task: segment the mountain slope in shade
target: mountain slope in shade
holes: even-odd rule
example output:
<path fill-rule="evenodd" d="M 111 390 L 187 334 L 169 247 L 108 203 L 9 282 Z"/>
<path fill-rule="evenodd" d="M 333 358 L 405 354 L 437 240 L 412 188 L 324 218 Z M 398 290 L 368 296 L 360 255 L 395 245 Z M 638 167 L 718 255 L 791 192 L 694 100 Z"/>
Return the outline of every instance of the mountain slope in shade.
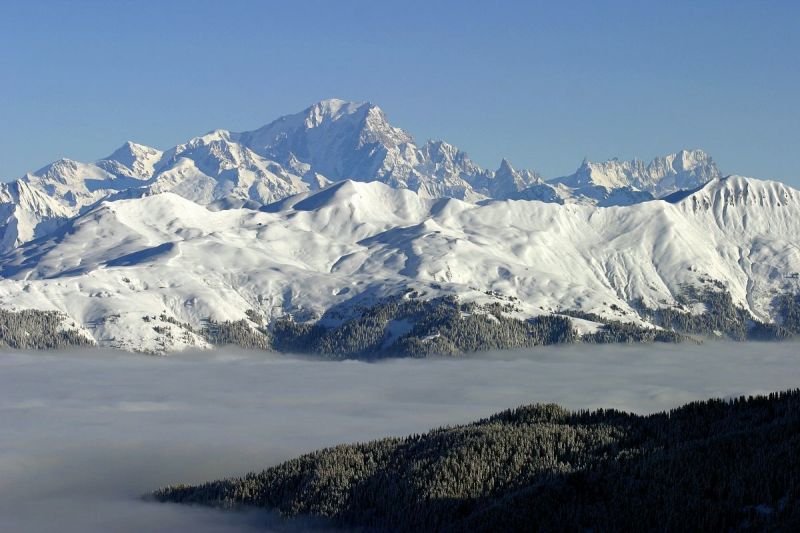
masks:
<path fill-rule="evenodd" d="M 170 350 L 205 342 L 178 329 L 168 335 L 155 329 L 142 317 L 166 314 L 171 320 L 199 327 L 205 319 L 240 320 L 252 312 L 269 320 L 289 314 L 299 320 L 338 320 L 357 308 L 412 289 L 422 298 L 450 295 L 480 303 L 517 298 L 515 316 L 532 316 L 573 309 L 643 325 L 635 304 L 638 300 L 650 308 L 681 306 L 680 297 L 686 287 L 715 287 L 721 282 L 737 302 L 763 321 L 774 317 L 773 298 L 788 288 L 786 274 L 800 271 L 800 192 L 781 184 L 739 177 L 714 180 L 677 202 L 655 201 L 601 210 L 594 206 L 513 200 L 472 203 L 454 199 L 430 199 L 421 194 L 376 183 L 344 181 L 317 192 L 292 196 L 256 211 L 244 208 L 214 211 L 171 192 L 104 203 L 73 219 L 49 236 L 22 246 L 0 257 L 0 307 L 60 310 L 89 331 L 100 344 L 140 350 Z"/>
<path fill-rule="evenodd" d="M 547 182 L 534 171 L 516 169 L 504 159 L 496 171 L 480 168 L 466 153 L 443 141 L 429 141 L 419 146 L 409 133 L 390 124 L 384 112 L 377 105 L 331 99 L 314 104 L 300 113 L 284 116 L 261 128 L 241 134 L 218 129 L 163 151 L 129 141 L 106 158 L 91 164 L 60 160 L 14 182 L 0 185 L 0 253 L 47 234 L 71 217 L 104 198 L 118 199 L 170 191 L 214 209 L 246 207 L 256 208 L 299 193 L 313 192 L 339 181 L 381 182 L 395 188 L 409 189 L 426 198 L 450 197 L 472 202 L 490 199 L 521 199 L 606 206 L 634 204 L 680 189 L 693 188 L 719 176 L 713 162 L 701 151 L 684 151 L 646 164 L 639 162 L 586 163 L 572 176 Z"/>

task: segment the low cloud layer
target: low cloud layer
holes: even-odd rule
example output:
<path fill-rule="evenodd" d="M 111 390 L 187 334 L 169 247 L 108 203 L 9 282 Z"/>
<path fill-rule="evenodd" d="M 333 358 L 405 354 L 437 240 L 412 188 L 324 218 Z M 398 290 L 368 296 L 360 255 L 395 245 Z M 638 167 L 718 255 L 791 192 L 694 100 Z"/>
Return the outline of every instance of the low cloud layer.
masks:
<path fill-rule="evenodd" d="M 329 362 L 233 351 L 187 354 L 165 358 L 93 351 L 89 353 L 0 353 L 0 526 L 3 531 L 225 531 L 275 529 L 275 517 L 258 513 L 231 513 L 146 502 L 138 496 L 167 483 L 202 481 L 262 468 L 325 445 L 424 431 L 439 425 L 467 422 L 524 403 L 555 402 L 570 408 L 613 407 L 643 413 L 669 408 L 695 399 L 765 392 L 800 386 L 800 347 L 796 344 L 715 344 L 700 346 L 573 346 L 479 355 L 461 359 L 393 360 L 379 363 Z"/>

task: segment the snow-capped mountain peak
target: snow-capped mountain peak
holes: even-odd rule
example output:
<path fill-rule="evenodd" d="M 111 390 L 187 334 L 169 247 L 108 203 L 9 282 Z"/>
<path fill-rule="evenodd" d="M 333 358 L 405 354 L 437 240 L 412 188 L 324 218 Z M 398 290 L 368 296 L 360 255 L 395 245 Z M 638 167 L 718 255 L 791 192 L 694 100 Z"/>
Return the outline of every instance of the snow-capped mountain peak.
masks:
<path fill-rule="evenodd" d="M 508 160 L 505 158 L 503 158 L 495 174 L 513 174 L 515 171 Z"/>
<path fill-rule="evenodd" d="M 299 113 L 282 117 L 259 129 L 237 135 L 236 140 L 256 153 L 285 166 L 289 166 L 292 158 L 306 163 L 318 173 L 333 181 L 352 179 L 363 181 L 383 179 L 397 167 L 403 167 L 408 153 L 403 145 L 412 143 L 413 139 L 408 133 L 391 125 L 380 108 L 370 103 L 352 103 L 339 100 L 326 100 L 313 105 Z"/>
<path fill-rule="evenodd" d="M 526 169 L 522 170 L 516 170 L 507 159 L 503 158 L 498 168 L 494 174 L 494 179 L 500 181 L 504 180 L 514 182 L 519 188 L 516 190 L 535 184 L 545 182 L 538 173 Z"/>
<path fill-rule="evenodd" d="M 610 189 L 621 187 L 630 187 L 634 173 L 638 171 L 642 165 L 640 161 L 634 160 L 627 162 L 622 162 L 615 158 L 604 162 L 596 163 L 585 160 L 573 175 L 555 181 L 576 188 L 591 186 L 598 186 Z"/>
<path fill-rule="evenodd" d="M 800 192 L 780 182 L 765 180 L 758 180 L 737 175 L 732 175 L 722 178 L 716 178 L 678 198 L 674 198 L 673 203 L 687 209 L 697 211 L 715 208 L 719 210 L 719 214 L 729 214 L 749 206 L 773 210 L 777 213 L 783 208 L 790 206 L 795 207 L 800 207 Z M 745 223 L 754 221 L 741 221 Z"/>
<path fill-rule="evenodd" d="M 327 122 L 339 120 L 347 116 L 368 114 L 373 109 L 377 109 L 380 113 L 380 109 L 368 102 L 351 102 L 339 99 L 325 99 L 311 106 L 304 111 L 305 118 L 304 123 L 307 128 L 312 128 L 319 127 Z"/>
<path fill-rule="evenodd" d="M 142 179 L 146 179 L 152 176 L 156 164 L 161 158 L 163 154 L 160 150 L 141 144 L 130 141 L 128 141 L 109 156 L 98 162 L 99 166 L 105 164 L 112 168 L 117 168 L 110 165 L 113 162 L 119 163 L 131 171 L 133 175 Z"/>

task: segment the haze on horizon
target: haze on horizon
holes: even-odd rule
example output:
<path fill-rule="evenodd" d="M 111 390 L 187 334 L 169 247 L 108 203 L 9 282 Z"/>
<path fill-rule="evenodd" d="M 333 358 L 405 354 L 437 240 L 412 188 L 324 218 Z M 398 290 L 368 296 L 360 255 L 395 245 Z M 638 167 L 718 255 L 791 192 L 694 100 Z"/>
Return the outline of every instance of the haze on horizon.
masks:
<path fill-rule="evenodd" d="M 221 9 L 213 2 L 91 2 L 77 4 L 54 1 L 9 4 L 0 23 L 0 113 L 5 127 L 0 132 L 0 179 L 13 179 L 64 156 L 87 162 L 104 157 L 128 139 L 165 149 L 211 129 L 248 130 L 328 97 L 371 101 L 383 107 L 392 122 L 418 138 L 444 139 L 467 151 L 482 166 L 495 169 L 504 156 L 517 168 L 532 168 L 551 178 L 572 173 L 584 156 L 592 160 L 650 158 L 685 148 L 704 148 L 717 162 L 722 172 L 779 180 L 800 188 L 800 176 L 792 154 L 800 139 L 796 89 L 800 80 L 800 33 L 796 28 L 800 7 L 795 3 L 673 2 L 661 5 L 628 1 L 555 3 L 508 2 L 488 10 L 479 2 L 405 2 L 402 6 L 355 1 L 340 6 L 316 0 L 285 4 L 238 0 Z"/>

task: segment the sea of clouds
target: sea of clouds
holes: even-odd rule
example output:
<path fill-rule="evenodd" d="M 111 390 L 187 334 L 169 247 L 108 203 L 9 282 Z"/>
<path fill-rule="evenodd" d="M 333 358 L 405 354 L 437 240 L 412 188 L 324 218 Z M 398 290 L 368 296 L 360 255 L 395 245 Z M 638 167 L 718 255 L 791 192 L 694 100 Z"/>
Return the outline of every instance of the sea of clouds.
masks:
<path fill-rule="evenodd" d="M 767 392 L 800 386 L 800 344 L 745 344 L 711 343 L 704 345 L 571 346 L 477 355 L 458 359 L 390 360 L 377 363 L 325 361 L 232 350 L 158 357 L 103 351 L 0 354 L 0 531 L 73 532 L 100 531 L 128 532 L 189 530 L 198 532 L 284 529 L 280 522 L 270 514 L 227 512 L 146 501 L 140 496 L 158 487 L 175 482 L 192 483 L 258 470 L 305 452 L 334 444 L 418 432 L 442 425 L 468 422 L 510 407 L 537 402 L 555 402 L 570 408 L 611 407 L 646 413 L 674 407 L 691 400 Z"/>

